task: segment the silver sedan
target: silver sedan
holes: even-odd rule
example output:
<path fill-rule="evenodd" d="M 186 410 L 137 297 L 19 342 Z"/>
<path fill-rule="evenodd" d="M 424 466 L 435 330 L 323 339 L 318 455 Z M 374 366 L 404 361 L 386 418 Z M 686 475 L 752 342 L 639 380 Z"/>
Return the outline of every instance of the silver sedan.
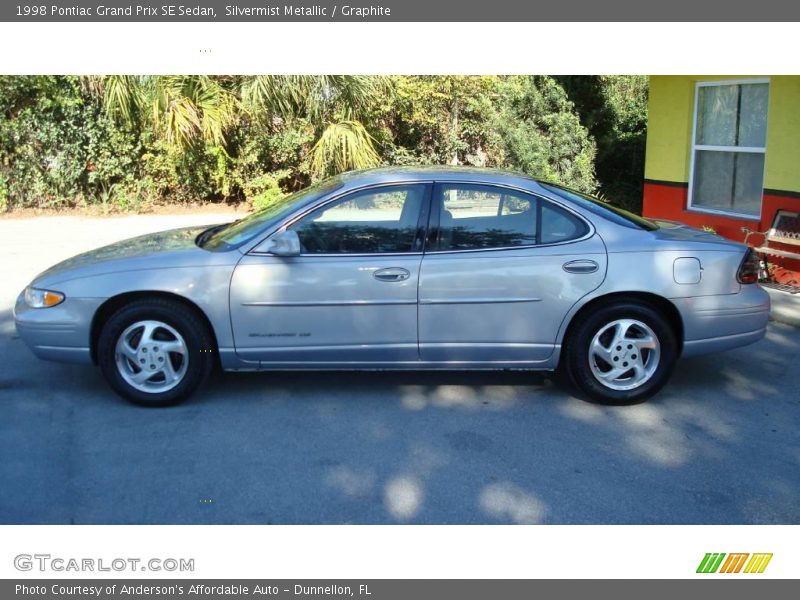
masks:
<path fill-rule="evenodd" d="M 241 220 L 204 229 L 185 228 L 134 238 L 68 259 L 39 275 L 18 297 L 14 316 L 20 336 L 39 358 L 99 365 L 110 386 L 129 401 L 150 406 L 173 404 L 190 396 L 216 366 L 229 371 L 306 369 L 510 369 L 557 370 L 577 394 L 605 403 L 630 404 L 651 397 L 665 384 L 679 357 L 715 352 L 752 343 L 764 337 L 769 311 L 769 296 L 757 285 L 758 259 L 746 246 L 677 223 L 649 221 L 574 191 L 516 174 L 476 169 L 390 168 L 343 174 L 307 188 Z"/>

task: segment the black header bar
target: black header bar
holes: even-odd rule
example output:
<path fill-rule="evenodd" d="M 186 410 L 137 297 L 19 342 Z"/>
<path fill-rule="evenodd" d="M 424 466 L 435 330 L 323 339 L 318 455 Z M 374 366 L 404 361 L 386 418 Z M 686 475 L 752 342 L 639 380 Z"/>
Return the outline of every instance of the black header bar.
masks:
<path fill-rule="evenodd" d="M 323 22 L 613 22 L 751 22 L 800 22 L 800 3 L 783 0 L 682 0 L 657 1 L 635 0 L 574 0 L 563 2 L 548 0 L 356 0 L 351 4 L 335 0 L 299 0 L 282 2 L 273 0 L 189 0 L 184 3 L 139 2 L 135 3 L 124 0 L 6 0 L 0 4 L 0 21 L 25 22 Z M 676 33 L 676 43 L 687 43 Z"/>

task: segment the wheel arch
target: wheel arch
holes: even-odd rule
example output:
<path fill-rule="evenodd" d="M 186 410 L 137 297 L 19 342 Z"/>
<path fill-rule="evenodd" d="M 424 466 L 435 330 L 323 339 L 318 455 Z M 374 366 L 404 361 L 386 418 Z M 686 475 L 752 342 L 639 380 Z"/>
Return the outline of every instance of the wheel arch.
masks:
<path fill-rule="evenodd" d="M 591 312 L 599 307 L 620 302 L 632 301 L 645 304 L 659 311 L 666 319 L 675 333 L 678 344 L 678 356 L 682 352 L 684 340 L 684 326 L 683 319 L 676 305 L 666 298 L 653 293 L 640 291 L 617 291 L 593 298 L 582 305 L 571 316 L 567 322 L 563 334 L 559 340 L 563 348 L 570 336 L 575 325 L 586 314 Z M 563 355 L 562 351 L 558 361 Z"/>
<path fill-rule="evenodd" d="M 217 362 L 219 357 L 217 335 L 210 320 L 203 310 L 194 302 L 183 296 L 177 294 L 161 291 L 135 291 L 118 294 L 109 298 L 98 307 L 92 319 L 90 331 L 90 353 L 93 364 L 98 364 L 97 353 L 98 340 L 103 326 L 116 311 L 132 301 L 159 298 L 172 300 L 181 303 L 196 314 L 205 324 L 212 338 Z"/>

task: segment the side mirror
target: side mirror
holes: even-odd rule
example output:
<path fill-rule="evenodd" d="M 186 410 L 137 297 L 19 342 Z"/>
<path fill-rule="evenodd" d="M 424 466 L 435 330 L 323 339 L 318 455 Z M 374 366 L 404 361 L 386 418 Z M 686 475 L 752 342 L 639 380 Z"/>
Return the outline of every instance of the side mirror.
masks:
<path fill-rule="evenodd" d="M 301 246 L 299 238 L 296 232 L 292 230 L 284 230 L 273 235 L 254 248 L 253 252 L 260 253 L 269 253 L 278 256 L 282 256 L 286 257 L 297 256 L 301 254 Z"/>

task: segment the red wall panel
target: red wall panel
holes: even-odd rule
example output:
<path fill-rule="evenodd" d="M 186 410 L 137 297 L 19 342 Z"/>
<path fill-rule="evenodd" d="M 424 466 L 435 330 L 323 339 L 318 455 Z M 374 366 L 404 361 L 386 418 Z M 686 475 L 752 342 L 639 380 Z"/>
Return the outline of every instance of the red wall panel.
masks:
<path fill-rule="evenodd" d="M 765 231 L 771 226 L 777 211 L 782 209 L 800 211 L 800 195 L 789 193 L 782 194 L 771 190 L 763 195 L 761 219 L 749 219 L 688 210 L 688 185 L 680 183 L 660 183 L 647 181 L 644 186 L 643 216 L 654 219 L 665 219 L 679 221 L 691 226 L 701 228 L 705 226 L 711 227 L 720 235 L 736 241 L 744 241 L 744 234 L 740 228 L 747 227 L 754 230 Z M 800 261 L 776 260 L 772 257 L 774 262 L 796 271 L 800 269 Z M 755 236 L 750 241 L 760 244 L 764 238 L 760 236 Z"/>

